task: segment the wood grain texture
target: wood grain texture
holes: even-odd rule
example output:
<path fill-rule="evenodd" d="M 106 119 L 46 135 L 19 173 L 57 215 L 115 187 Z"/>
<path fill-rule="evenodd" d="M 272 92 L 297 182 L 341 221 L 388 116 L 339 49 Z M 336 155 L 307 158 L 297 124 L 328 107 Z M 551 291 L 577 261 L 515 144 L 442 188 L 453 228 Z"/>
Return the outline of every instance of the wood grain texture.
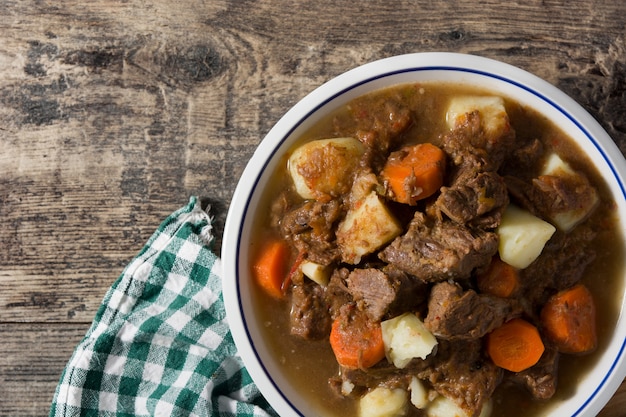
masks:
<path fill-rule="evenodd" d="M 32 324 L 28 326 L 12 323 L 1 323 L 0 328 L 0 340 L 2 340 L 2 355 L 0 355 L 0 413 L 4 416 L 43 416 L 47 414 L 47 409 L 54 395 L 54 388 L 60 377 L 59 364 L 66 362 L 70 357 L 74 347 L 84 336 L 88 326 L 81 323 L 52 326 L 48 324 Z"/>
<path fill-rule="evenodd" d="M 403 0 L 399 1 L 211 1 L 193 0 L 180 4 L 166 0 L 26 1 L 0 0 L 0 218 L 4 219 L 0 234 L 0 416 L 45 415 L 61 370 L 91 320 L 105 292 L 167 214 L 185 204 L 190 195 L 199 195 L 212 205 L 216 221 L 218 255 L 226 209 L 242 170 L 263 136 L 289 107 L 322 83 L 351 68 L 376 59 L 409 52 L 450 51 L 481 55 L 514 64 L 543 78 L 565 91 L 598 119 L 626 155 L 626 5 L 625 1 L 534 0 L 524 2 Z M 601 416 L 624 416 L 626 392 L 624 385 Z"/>

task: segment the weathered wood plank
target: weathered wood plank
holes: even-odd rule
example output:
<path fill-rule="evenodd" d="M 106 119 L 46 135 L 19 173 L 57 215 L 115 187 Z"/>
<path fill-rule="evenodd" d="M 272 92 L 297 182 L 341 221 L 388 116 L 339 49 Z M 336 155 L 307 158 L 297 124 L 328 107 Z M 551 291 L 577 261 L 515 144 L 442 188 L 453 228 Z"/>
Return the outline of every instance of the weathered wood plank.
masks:
<path fill-rule="evenodd" d="M 0 323 L 0 338 L 2 345 L 0 359 L 0 415 L 20 417 L 33 416 L 47 416 L 55 389 L 63 370 L 73 351 L 74 347 L 83 338 L 88 326 L 81 324 L 58 326 L 37 323 L 25 325 Z"/>

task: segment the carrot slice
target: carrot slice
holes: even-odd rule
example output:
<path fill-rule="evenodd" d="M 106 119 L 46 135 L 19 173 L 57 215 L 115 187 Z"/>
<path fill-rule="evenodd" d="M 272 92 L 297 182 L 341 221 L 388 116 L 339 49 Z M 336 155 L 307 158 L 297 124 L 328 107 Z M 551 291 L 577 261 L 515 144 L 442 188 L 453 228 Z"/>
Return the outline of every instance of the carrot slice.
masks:
<path fill-rule="evenodd" d="M 286 292 L 283 283 L 287 277 L 289 256 L 289 249 L 286 243 L 281 240 L 270 240 L 262 249 L 258 257 L 253 265 L 253 272 L 256 281 L 265 292 L 271 296 L 278 299 L 282 298 Z"/>
<path fill-rule="evenodd" d="M 398 202 L 411 205 L 415 205 L 417 201 L 431 196 L 443 185 L 446 159 L 445 153 L 438 147 L 428 142 L 406 147 L 399 151 L 392 153 L 381 172 L 382 179 L 387 183 L 391 191 L 391 198 Z"/>
<path fill-rule="evenodd" d="M 546 336 L 555 343 L 559 351 L 563 353 L 585 353 L 593 351 L 597 345 L 596 320 L 596 310 L 593 296 L 584 284 L 578 284 L 552 296 L 541 310 L 541 319 Z"/>
<path fill-rule="evenodd" d="M 507 370 L 514 372 L 519 372 L 529 368 L 536 364 L 539 360 L 544 352 L 545 348 L 538 330 L 534 325 L 520 318 L 516 318 L 507 322 L 487 335 L 487 349 L 488 353 L 495 365 Z"/>
<path fill-rule="evenodd" d="M 519 288 L 520 284 L 520 277 L 517 269 L 501 260 L 498 256 L 494 256 L 487 270 L 477 276 L 477 285 L 479 290 L 483 293 L 490 294 L 499 297 L 506 298 L 514 296 Z"/>
<path fill-rule="evenodd" d="M 362 317 L 357 317 L 353 320 L 347 320 L 341 316 L 334 320 L 331 328 L 330 339 L 331 347 L 336 357 L 338 363 L 343 366 L 354 369 L 371 367 L 385 357 L 385 352 L 380 323 L 370 321 Z"/>

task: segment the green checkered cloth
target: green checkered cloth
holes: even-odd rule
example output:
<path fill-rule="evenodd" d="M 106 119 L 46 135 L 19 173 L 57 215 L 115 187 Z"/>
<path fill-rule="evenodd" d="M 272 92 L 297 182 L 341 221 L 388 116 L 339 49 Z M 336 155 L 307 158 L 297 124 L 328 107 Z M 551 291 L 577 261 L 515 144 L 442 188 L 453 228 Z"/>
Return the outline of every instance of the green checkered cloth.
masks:
<path fill-rule="evenodd" d="M 172 214 L 163 222 L 138 255 L 126 268 L 107 293 L 86 336 L 76 348 L 62 375 L 56 390 L 50 412 L 50 417 L 93 416 L 272 416 L 276 415 L 254 384 L 237 353 L 226 318 L 221 286 L 221 261 L 211 250 L 213 235 L 210 215 L 201 209 L 199 200 L 193 196 L 187 205 Z"/>

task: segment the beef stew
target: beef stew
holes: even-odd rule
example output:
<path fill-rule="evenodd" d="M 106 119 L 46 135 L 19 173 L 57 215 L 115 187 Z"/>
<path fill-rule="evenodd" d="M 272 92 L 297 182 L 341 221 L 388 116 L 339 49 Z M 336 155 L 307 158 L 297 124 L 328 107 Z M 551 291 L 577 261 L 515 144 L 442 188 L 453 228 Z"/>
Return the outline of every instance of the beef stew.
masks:
<path fill-rule="evenodd" d="M 269 241 L 279 240 L 289 247 L 288 267 L 281 285 L 284 296 L 276 298 L 257 288 L 259 319 L 294 385 L 337 415 L 357 415 L 376 392 L 398 397 L 404 415 L 423 416 L 446 400 L 470 417 L 491 409 L 492 415 L 527 416 L 549 408 L 551 403 L 570 395 L 574 377 L 593 366 L 594 351 L 575 355 L 561 352 L 542 330 L 541 309 L 554 294 L 582 283 L 594 296 L 597 352 L 616 321 L 618 308 L 612 295 L 620 293 L 623 245 L 613 225 L 616 220 L 611 196 L 590 162 L 568 138 L 537 113 L 490 93 L 459 85 L 422 83 L 394 87 L 357 98 L 306 133 L 276 173 L 257 222 L 252 250 L 260 254 Z M 509 321 L 521 318 L 536 327 L 541 334 L 543 352 L 538 360 L 521 371 L 511 371 L 495 364 L 486 349 L 488 335 Z M 384 355 L 372 365 L 361 360 L 356 366 L 339 363 L 331 341 L 334 322 L 346 326 L 363 321 L 392 329 L 383 335 Z M 489 294 L 476 281 L 497 259 L 514 266 L 519 285 L 509 297 Z M 405 349 L 388 341 L 407 324 L 393 321 L 407 317 L 435 338 L 431 350 L 419 357 L 410 346 L 407 358 L 394 356 Z M 426 144 L 437 148 L 444 157 L 434 157 L 424 176 L 414 168 L 403 175 L 402 162 L 413 157 L 411 148 Z M 514 223 L 522 222 L 523 238 L 530 238 L 531 250 L 511 249 L 504 243 L 520 238 Z M 412 401 L 418 390 L 426 399 Z"/>

